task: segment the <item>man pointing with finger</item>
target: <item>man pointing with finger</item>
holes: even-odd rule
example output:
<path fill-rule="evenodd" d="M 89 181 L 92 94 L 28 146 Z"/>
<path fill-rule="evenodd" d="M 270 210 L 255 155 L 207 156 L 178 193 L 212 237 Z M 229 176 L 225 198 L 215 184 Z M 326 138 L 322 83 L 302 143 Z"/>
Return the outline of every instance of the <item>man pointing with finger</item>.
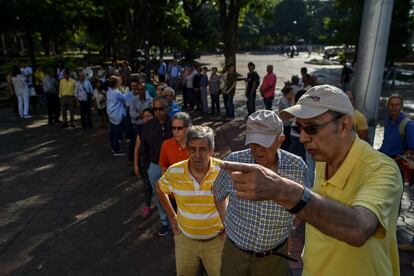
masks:
<path fill-rule="evenodd" d="M 289 213 L 281 206 L 275 202 L 270 200 L 259 202 L 238 198 L 228 171 L 221 170 L 215 182 L 214 188 L 215 200 L 218 206 L 224 201 L 228 199 L 227 209 L 218 208 L 226 229 L 227 237 L 224 246 L 222 258 L 221 275 L 247 275 L 251 276 L 268 275 L 288 275 L 287 237 L 292 229 L 293 215 Z M 257 163 L 283 176 L 302 184 L 308 185 L 306 165 L 301 158 L 283 150 L 279 149 L 284 140 L 283 129 L 283 123 L 274 111 L 262 110 L 249 115 L 246 125 L 246 144 L 250 148 L 245 150 L 232 153 L 224 160 L 248 163 Z"/>
<path fill-rule="evenodd" d="M 327 85 L 320 85 L 312 88 L 300 98 L 296 105 L 282 111 L 280 117 L 285 118 L 296 117 L 296 123 L 299 129 L 301 142 L 316 161 L 316 175 L 313 191 L 266 168 L 255 164 L 245 164 L 226 162 L 221 167 L 230 172 L 238 196 L 250 200 L 273 200 L 306 222 L 305 245 L 303 255 L 303 275 L 399 275 L 399 262 L 396 238 L 396 228 L 399 206 L 402 190 L 402 182 L 398 167 L 394 161 L 373 149 L 370 145 L 357 137 L 353 128 L 352 114 L 353 108 L 347 96 L 338 88 Z"/>

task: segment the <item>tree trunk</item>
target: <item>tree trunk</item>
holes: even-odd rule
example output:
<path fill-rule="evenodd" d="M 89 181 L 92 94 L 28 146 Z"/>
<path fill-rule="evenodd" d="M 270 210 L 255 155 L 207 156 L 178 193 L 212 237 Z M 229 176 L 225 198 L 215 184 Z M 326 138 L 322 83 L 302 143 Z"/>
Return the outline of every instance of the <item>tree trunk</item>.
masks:
<path fill-rule="evenodd" d="M 44 52 L 45 56 L 50 56 L 50 42 L 49 35 L 46 33 L 42 32 L 41 35 L 42 45 Z"/>
<path fill-rule="evenodd" d="M 219 0 L 220 20 L 223 37 L 224 47 L 225 65 L 232 64 L 236 65 L 236 55 L 238 39 L 237 40 L 238 28 L 238 24 L 240 8 L 240 0 L 231 0 L 227 7 L 226 0 Z"/>

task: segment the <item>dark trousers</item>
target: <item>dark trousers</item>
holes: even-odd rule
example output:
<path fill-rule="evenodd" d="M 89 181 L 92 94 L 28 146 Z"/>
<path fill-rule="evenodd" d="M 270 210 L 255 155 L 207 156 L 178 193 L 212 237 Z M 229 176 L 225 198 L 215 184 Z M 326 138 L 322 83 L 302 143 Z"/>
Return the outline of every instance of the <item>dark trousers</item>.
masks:
<path fill-rule="evenodd" d="M 263 98 L 264 103 L 266 110 L 272 110 L 272 108 L 274 96 L 270 97 Z"/>
<path fill-rule="evenodd" d="M 184 106 L 187 108 L 193 109 L 194 108 L 193 91 L 193 90 L 194 89 L 185 87 L 184 92 L 185 95 L 184 100 Z"/>
<path fill-rule="evenodd" d="M 79 101 L 80 107 L 81 123 L 82 127 L 86 128 L 87 127 L 92 127 L 91 110 L 91 101 L 87 100 L 88 101 Z"/>
<path fill-rule="evenodd" d="M 248 116 L 256 111 L 256 107 L 255 103 L 256 99 L 256 92 L 252 93 L 248 92 L 246 92 L 246 97 L 247 101 L 246 103 L 248 112 Z"/>
<path fill-rule="evenodd" d="M 131 129 L 129 135 L 130 142 L 129 144 L 128 157 L 130 162 L 134 162 L 134 151 L 136 143 L 136 140 L 138 132 L 138 128 L 142 126 L 131 124 Z M 142 172 L 141 169 L 140 172 Z"/>
<path fill-rule="evenodd" d="M 214 112 L 220 113 L 220 104 L 219 100 L 220 98 L 218 94 L 210 94 L 211 100 L 211 113 L 216 113 Z"/>
<path fill-rule="evenodd" d="M 288 150 L 290 143 L 290 136 L 291 126 L 284 126 L 283 131 L 285 138 L 285 139 L 280 148 L 284 150 Z"/>
<path fill-rule="evenodd" d="M 122 139 L 123 131 L 123 120 L 117 125 L 110 123 L 110 130 L 109 134 L 110 142 L 113 152 L 114 150 L 115 152 L 120 150 L 120 142 L 118 142 Z"/>
<path fill-rule="evenodd" d="M 138 155 L 139 158 L 138 163 L 140 175 L 142 179 L 144 186 L 144 201 L 146 206 L 149 207 L 151 206 L 152 196 L 153 189 L 152 188 L 151 183 L 150 183 L 148 174 L 147 169 L 144 165 L 141 158 L 141 155 Z"/>
<path fill-rule="evenodd" d="M 48 123 L 51 124 L 58 122 L 58 121 L 60 114 L 60 103 L 59 99 L 58 94 L 47 93 L 46 95 L 45 93 L 46 98 L 48 113 Z"/>
<path fill-rule="evenodd" d="M 193 89 L 193 93 L 194 105 L 195 105 L 197 110 L 201 110 L 202 105 L 201 96 L 201 92 L 199 87 L 198 90 Z"/>
<path fill-rule="evenodd" d="M 223 98 L 224 104 L 226 111 L 226 117 L 233 118 L 235 117 L 234 108 L 233 97 L 235 96 L 232 94 L 223 94 Z"/>
<path fill-rule="evenodd" d="M 158 78 L 159 82 L 166 82 L 166 80 L 165 75 L 158 75 Z"/>

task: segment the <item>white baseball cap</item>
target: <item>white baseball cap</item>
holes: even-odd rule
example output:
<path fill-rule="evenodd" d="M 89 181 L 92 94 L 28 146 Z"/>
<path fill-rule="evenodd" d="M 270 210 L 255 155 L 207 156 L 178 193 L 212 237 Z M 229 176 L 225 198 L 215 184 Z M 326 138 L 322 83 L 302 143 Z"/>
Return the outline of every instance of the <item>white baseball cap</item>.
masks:
<path fill-rule="evenodd" d="M 280 112 L 280 116 L 284 119 L 288 119 L 294 117 L 303 119 L 307 119 L 316 117 L 328 111 L 334 111 L 342 114 L 349 115 L 353 115 L 354 109 L 347 95 L 340 89 L 334 86 L 328 85 L 318 85 L 309 89 L 298 101 L 295 105 L 285 109 Z"/>
<path fill-rule="evenodd" d="M 264 147 L 268 147 L 272 145 L 276 138 L 283 133 L 283 123 L 281 119 L 277 115 L 274 111 L 266 110 L 260 110 L 250 115 L 247 120 L 246 127 L 246 137 L 245 146 L 253 143 L 258 144 Z"/>

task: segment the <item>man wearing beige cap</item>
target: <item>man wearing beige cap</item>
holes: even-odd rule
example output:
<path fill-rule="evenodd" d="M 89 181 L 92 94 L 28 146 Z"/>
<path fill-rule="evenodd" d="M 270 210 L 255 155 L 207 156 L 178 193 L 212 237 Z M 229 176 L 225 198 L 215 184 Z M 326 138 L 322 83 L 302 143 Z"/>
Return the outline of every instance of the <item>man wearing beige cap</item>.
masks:
<path fill-rule="evenodd" d="M 288 275 L 287 238 L 292 228 L 293 215 L 289 213 L 279 204 L 271 200 L 259 202 L 238 198 L 228 171 L 221 171 L 214 184 L 214 192 L 216 204 L 222 219 L 225 223 L 225 229 L 227 234 L 222 257 L 221 275 Z M 262 110 L 251 114 L 248 118 L 246 126 L 246 144 L 249 149 L 232 153 L 224 160 L 228 161 L 258 164 L 279 175 L 288 178 L 297 183 L 308 185 L 306 166 L 301 158 L 279 148 L 284 139 L 283 130 L 283 123 L 274 111 Z M 222 202 L 228 200 L 227 209 L 219 208 Z"/>
<path fill-rule="evenodd" d="M 238 197 L 250 200 L 273 200 L 307 223 L 303 256 L 303 275 L 399 275 L 399 262 L 396 238 L 396 226 L 402 189 L 402 182 L 398 167 L 392 159 L 375 150 L 367 143 L 358 138 L 354 130 L 352 118 L 353 108 L 346 94 L 336 87 L 321 84 L 312 88 L 300 98 L 297 104 L 280 112 L 282 117 L 295 117 L 300 131 L 300 140 L 316 161 L 316 176 L 313 191 L 266 168 L 255 164 L 225 163 L 221 167 L 230 172 Z"/>

